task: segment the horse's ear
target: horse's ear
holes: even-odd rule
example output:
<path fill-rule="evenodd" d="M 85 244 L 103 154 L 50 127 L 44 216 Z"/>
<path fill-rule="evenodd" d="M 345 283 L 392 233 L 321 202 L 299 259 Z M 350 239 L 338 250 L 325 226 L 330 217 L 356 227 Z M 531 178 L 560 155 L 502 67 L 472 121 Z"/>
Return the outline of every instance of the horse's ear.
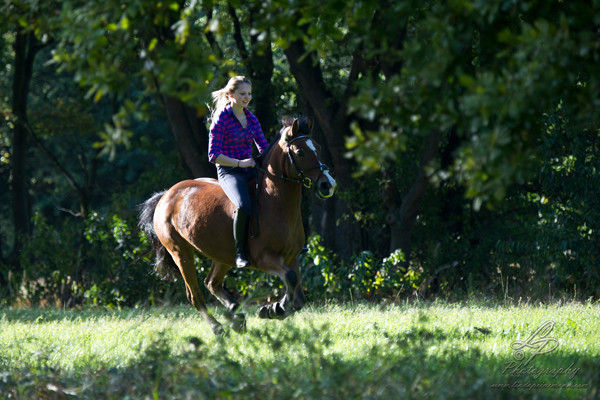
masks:
<path fill-rule="evenodd" d="M 286 141 L 288 141 L 292 139 L 295 136 L 299 129 L 299 122 L 297 118 L 296 117 L 293 121 L 292 125 L 291 127 L 286 134 Z"/>
<path fill-rule="evenodd" d="M 307 121 L 308 133 L 312 133 L 313 125 L 313 119 L 309 117 L 308 119 L 307 117 Z"/>

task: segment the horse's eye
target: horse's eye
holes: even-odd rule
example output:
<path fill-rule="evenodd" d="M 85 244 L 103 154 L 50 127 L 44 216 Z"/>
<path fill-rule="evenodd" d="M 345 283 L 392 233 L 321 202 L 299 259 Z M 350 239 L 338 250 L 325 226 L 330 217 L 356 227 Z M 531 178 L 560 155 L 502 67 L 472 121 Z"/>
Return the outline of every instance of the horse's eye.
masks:
<path fill-rule="evenodd" d="M 298 149 L 296 153 L 299 157 L 304 157 L 306 154 L 304 150 L 302 149 Z"/>

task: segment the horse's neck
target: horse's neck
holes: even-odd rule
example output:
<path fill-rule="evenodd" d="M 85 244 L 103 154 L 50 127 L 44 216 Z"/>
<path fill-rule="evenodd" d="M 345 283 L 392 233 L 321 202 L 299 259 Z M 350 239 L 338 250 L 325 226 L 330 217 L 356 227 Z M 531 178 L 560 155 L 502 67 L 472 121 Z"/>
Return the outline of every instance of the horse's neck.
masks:
<path fill-rule="evenodd" d="M 269 212 L 276 214 L 284 213 L 288 215 L 292 215 L 300 213 L 301 204 L 302 188 L 300 184 L 286 180 L 277 176 L 270 176 L 265 173 L 262 173 L 260 184 L 260 189 L 259 196 L 261 197 L 260 202 L 266 206 Z M 273 154 L 269 154 L 264 163 L 264 168 L 273 174 L 281 176 L 285 175 L 284 168 L 286 161 L 285 156 L 280 148 L 273 149 Z"/>

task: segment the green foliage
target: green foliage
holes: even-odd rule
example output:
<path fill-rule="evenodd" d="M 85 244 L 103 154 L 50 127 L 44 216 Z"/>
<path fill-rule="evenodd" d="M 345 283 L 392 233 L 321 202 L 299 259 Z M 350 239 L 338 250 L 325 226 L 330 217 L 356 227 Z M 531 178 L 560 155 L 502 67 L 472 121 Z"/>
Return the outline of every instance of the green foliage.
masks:
<path fill-rule="evenodd" d="M 120 100 L 125 100 L 120 106 L 120 111 L 114 113 L 111 123 L 106 125 L 98 144 L 114 156 L 115 145 L 127 144 L 131 131 L 132 117 L 147 118 L 152 112 L 147 106 L 145 97 L 126 98 L 126 92 L 134 87 L 151 94 L 158 90 L 162 94 L 178 98 L 204 113 L 209 90 L 207 83 L 214 77 L 213 67 L 216 61 L 206 40 L 190 40 L 195 30 L 197 39 L 200 27 L 194 23 L 196 2 L 184 6 L 178 1 L 160 2 L 141 0 L 130 2 L 125 6 L 122 2 L 112 1 L 101 3 L 74 0 L 64 2 L 59 12 L 50 19 L 56 29 L 57 44 L 52 56 L 52 63 L 57 65 L 60 70 L 75 70 L 75 80 L 88 90 L 87 97 L 96 103 L 106 96 L 115 96 Z"/>
<path fill-rule="evenodd" d="M 336 116 L 341 134 L 348 131 L 349 168 L 363 177 L 338 195 L 348 204 L 348 214 L 338 217 L 355 223 L 360 233 L 352 254 L 343 260 L 313 235 L 309 238 L 308 253 L 301 257 L 303 280 L 309 299 L 394 299 L 413 294 L 418 287 L 443 297 L 461 298 L 510 290 L 528 297 L 554 290 L 576 291 L 581 296 L 598 295 L 598 185 L 592 185 L 598 174 L 598 105 L 600 43 L 597 39 L 598 5 L 596 1 L 432 1 L 294 2 L 273 0 L 232 4 L 242 24 L 242 39 L 247 48 L 261 55 L 271 47 L 274 63 L 272 83 L 277 111 L 298 111 L 302 103 L 282 49 L 298 39 L 318 64 L 331 99 L 348 99 L 346 111 L 333 101 L 326 106 Z M 28 180 L 34 216 L 34 234 L 21 253 L 26 275 L 12 277 L 13 291 L 27 304 L 136 304 L 169 292 L 146 273 L 144 241 L 133 231 L 135 203 L 183 178 L 169 131 L 170 126 L 156 93 L 186 101 L 202 115 L 211 90 L 231 73 L 250 69 L 233 35 L 233 19 L 225 3 L 136 0 L 128 2 L 51 1 L 19 0 L 0 5 L 0 117 L 0 181 L 11 183 L 12 120 L 9 95 L 14 72 L 12 46 L 19 28 L 33 33 L 46 48 L 38 53 L 28 110 L 33 130 L 70 176 L 57 171 L 41 149 L 32 146 L 27 154 Z M 408 266 L 390 251 L 389 213 L 401 204 L 419 169 L 423 144 L 431 131 L 441 131 L 440 158 L 426 168 L 432 185 L 421 205 L 414 232 Z M 282 294 L 283 286 L 277 278 L 249 271 L 235 271 L 226 284 L 252 301 Z M 11 251 L 10 191 L 0 193 L 1 259 Z M 199 275 L 206 274 L 208 261 L 198 259 Z M 9 280 L 3 273 L 0 284 Z"/>
<path fill-rule="evenodd" d="M 547 129 L 544 137 L 539 139 L 542 150 L 538 161 L 539 172 L 529 186 L 526 195 L 522 195 L 522 202 L 527 205 L 530 211 L 529 223 L 516 232 L 516 240 L 504 242 L 498 246 L 498 255 L 512 254 L 512 263 L 534 272 L 535 277 L 546 276 L 548 283 L 555 291 L 570 288 L 577 291 L 597 294 L 597 289 L 600 278 L 596 266 L 600 249 L 598 245 L 598 230 L 600 223 L 600 216 L 594 204 L 600 194 L 596 186 L 589 184 L 597 179 L 600 165 L 597 154 L 599 142 L 598 132 L 587 130 L 579 131 L 573 128 L 567 116 L 560 109 L 547 118 Z"/>
<path fill-rule="evenodd" d="M 306 293 L 308 299 L 312 300 L 316 298 L 321 298 L 325 300 L 333 299 L 340 295 L 340 292 L 346 292 L 341 286 L 345 280 L 343 276 L 335 271 L 335 264 L 336 260 L 335 256 L 321 244 L 321 238 L 316 235 L 309 237 L 307 244 L 308 251 L 300 256 L 301 264 L 302 284 L 307 288 Z"/>
<path fill-rule="evenodd" d="M 590 130 L 597 129 L 597 123 L 590 116 L 598 105 L 597 87 L 599 46 L 594 33 L 597 4 L 587 2 L 528 2 L 500 1 L 490 2 L 456 1 L 397 5 L 386 12 L 388 25 L 383 25 L 388 33 L 405 26 L 407 35 L 401 46 L 389 55 L 391 62 L 401 63 L 402 69 L 395 74 L 365 77 L 356 83 L 357 92 L 350 101 L 350 109 L 368 121 L 378 121 L 375 127 L 355 125 L 353 137 L 348 140 L 348 147 L 365 170 L 380 169 L 400 159 L 408 137 L 423 137 L 433 129 L 446 132 L 455 127 L 464 140 L 456 155 L 454 165 L 446 171 L 467 187 L 466 195 L 474 200 L 475 208 L 504 199 L 511 183 L 524 183 L 536 172 L 532 158 L 542 150 L 535 138 L 543 133 L 544 127 L 538 122 L 562 100 L 573 123 Z M 376 44 L 387 38 L 386 33 L 376 29 L 369 29 L 365 43 Z"/>
<path fill-rule="evenodd" d="M 24 243 L 21 261 L 24 271 L 21 282 L 15 282 L 18 300 L 27 304 L 58 305 L 73 305 L 73 298 L 82 297 L 85 289 L 81 286 L 81 282 L 73 275 L 80 269 L 82 255 L 80 251 L 74 254 L 72 245 L 81 241 L 80 238 L 81 226 L 64 223 L 60 230 L 56 230 L 48 224 L 46 218 L 39 213 L 34 216 L 35 233 L 28 242 Z"/>
<path fill-rule="evenodd" d="M 402 266 L 405 259 L 401 251 L 397 250 L 388 257 L 380 260 L 372 252 L 364 251 L 354 256 L 350 262 L 341 260 L 321 245 L 321 238 L 317 235 L 312 235 L 308 241 L 308 252 L 301 256 L 301 272 L 303 276 L 303 283 L 306 289 L 308 299 L 313 301 L 332 300 L 369 300 L 396 299 L 400 296 L 405 296 L 413 294 L 422 279 L 421 273 L 411 267 L 407 268 Z"/>
<path fill-rule="evenodd" d="M 25 304 L 52 305 L 62 307 L 71 307 L 83 304 L 117 307 L 149 302 L 154 303 L 156 297 L 163 299 L 165 292 L 165 285 L 149 274 L 150 268 L 141 259 L 145 257 L 147 244 L 144 238 L 131 228 L 135 226 L 135 220 L 125 220 L 115 214 L 107 218 L 93 211 L 83 225 L 79 220 L 66 219 L 60 229 L 48 225 L 46 219 L 38 213 L 35 218 L 35 233 L 29 242 L 24 245 L 22 263 L 24 270 L 21 282 L 18 282 L 16 301 Z"/>

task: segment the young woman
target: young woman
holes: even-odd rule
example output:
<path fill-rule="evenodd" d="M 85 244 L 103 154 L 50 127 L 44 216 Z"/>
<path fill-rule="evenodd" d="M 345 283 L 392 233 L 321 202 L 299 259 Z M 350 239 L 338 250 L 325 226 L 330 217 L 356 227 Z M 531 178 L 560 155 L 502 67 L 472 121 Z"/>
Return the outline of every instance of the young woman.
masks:
<path fill-rule="evenodd" d="M 248 180 L 257 174 L 254 168 L 256 164 L 252 156 L 252 142 L 254 142 L 261 154 L 267 149 L 269 145 L 262 131 L 259 121 L 247 108 L 252 97 L 251 84 L 249 80 L 242 76 L 237 76 L 230 79 L 225 87 L 212 93 L 214 105 L 211 116 L 211 125 L 209 135 L 209 161 L 217 164 L 218 179 L 224 191 L 237 208 L 235 212 L 233 230 L 236 254 L 236 267 L 241 268 L 249 266 L 246 254 L 246 243 L 249 221 L 252 211 L 252 204 L 247 185 Z"/>

